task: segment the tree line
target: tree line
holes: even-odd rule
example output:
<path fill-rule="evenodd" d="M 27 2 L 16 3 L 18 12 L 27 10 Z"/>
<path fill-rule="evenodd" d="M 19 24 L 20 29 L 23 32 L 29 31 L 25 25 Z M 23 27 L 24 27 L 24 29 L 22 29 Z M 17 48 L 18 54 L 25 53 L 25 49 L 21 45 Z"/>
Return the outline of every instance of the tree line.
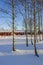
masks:
<path fill-rule="evenodd" d="M 10 25 L 12 25 L 12 39 L 13 39 L 13 43 L 12 43 L 13 44 L 13 51 L 16 51 L 16 49 L 15 49 L 15 39 L 14 39 L 14 32 L 15 30 L 14 30 L 15 29 L 15 19 L 16 19 L 18 13 L 21 14 L 22 17 L 23 17 L 23 27 L 25 29 L 25 36 L 26 36 L 26 45 L 28 47 L 28 30 L 30 30 L 30 33 L 31 33 L 31 44 L 34 45 L 35 54 L 36 56 L 39 57 L 38 52 L 37 53 L 36 44 L 38 42 L 38 36 L 39 36 L 39 41 L 43 40 L 43 34 L 42 34 L 42 39 L 41 39 L 41 35 L 40 35 L 41 30 L 43 30 L 43 25 L 42 24 L 43 24 L 42 17 L 43 17 L 42 13 L 43 13 L 43 0 L 0 0 L 5 3 L 5 5 L 9 6 L 9 9 L 7 10 L 5 8 L 4 9 L 0 7 L 0 10 L 1 12 L 5 13 L 11 16 L 12 19 L 11 20 L 12 22 L 10 22 Z M 32 36 L 33 36 L 32 34 L 34 32 L 34 44 L 32 40 Z M 8 10 L 10 10 L 8 11 Z M 9 23 L 8 23 L 9 24 Z"/>

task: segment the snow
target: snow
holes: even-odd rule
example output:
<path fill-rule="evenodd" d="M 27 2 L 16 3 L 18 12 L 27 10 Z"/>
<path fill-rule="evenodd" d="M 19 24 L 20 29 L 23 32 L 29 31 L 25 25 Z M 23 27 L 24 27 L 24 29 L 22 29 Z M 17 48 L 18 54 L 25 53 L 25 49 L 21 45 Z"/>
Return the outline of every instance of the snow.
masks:
<path fill-rule="evenodd" d="M 12 49 L 12 38 L 6 38 L 8 37 L 4 38 L 0 38 L 0 65 L 43 65 L 43 41 L 38 42 L 36 45 L 38 54 L 39 54 L 39 57 L 36 57 L 34 51 L 34 45 L 31 44 L 30 39 L 29 37 L 28 40 L 29 38 L 28 42 L 29 40 L 28 47 L 26 47 L 25 37 L 23 36 L 24 37 L 18 36 L 20 37 L 15 38 L 15 45 L 16 51 L 13 52 Z"/>
<path fill-rule="evenodd" d="M 0 65 L 43 65 L 43 55 L 39 55 L 41 56 L 38 58 L 33 54 L 28 54 L 26 55 L 13 55 L 1 56 L 0 59 Z"/>

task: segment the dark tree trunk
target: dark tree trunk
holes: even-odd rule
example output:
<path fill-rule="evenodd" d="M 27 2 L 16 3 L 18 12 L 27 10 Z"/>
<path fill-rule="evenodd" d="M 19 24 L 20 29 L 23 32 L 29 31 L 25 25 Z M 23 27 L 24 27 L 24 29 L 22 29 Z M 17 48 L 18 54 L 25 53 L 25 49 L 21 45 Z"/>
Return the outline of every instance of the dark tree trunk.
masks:
<path fill-rule="evenodd" d="M 31 26 L 30 26 L 31 38 L 31 43 L 33 46 L 32 36 L 32 5 L 31 8 L 31 13 L 30 11 L 31 15 L 31 19 L 30 24 Z"/>
<path fill-rule="evenodd" d="M 13 51 L 15 51 L 14 44 L 14 0 L 12 0 L 12 30 L 13 42 L 13 49 L 12 47 Z"/>
<path fill-rule="evenodd" d="M 39 41 L 41 41 L 40 30 L 40 4 L 38 4 L 38 31 L 39 37 Z"/>
<path fill-rule="evenodd" d="M 34 0 L 34 44 L 35 54 L 38 58 L 39 56 L 36 49 L 36 0 Z"/>
<path fill-rule="evenodd" d="M 26 14 L 27 9 L 26 6 L 27 8 L 26 1 L 26 0 L 25 1 L 25 28 L 26 40 L 26 45 L 28 48 L 28 36 L 27 25 L 27 12 Z"/>

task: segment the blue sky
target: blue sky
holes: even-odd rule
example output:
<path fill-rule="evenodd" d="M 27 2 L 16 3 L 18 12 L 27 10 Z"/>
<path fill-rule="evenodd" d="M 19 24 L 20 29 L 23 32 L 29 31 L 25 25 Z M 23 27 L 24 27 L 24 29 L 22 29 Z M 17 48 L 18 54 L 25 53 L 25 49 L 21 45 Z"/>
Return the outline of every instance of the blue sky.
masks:
<path fill-rule="evenodd" d="M 7 14 L 0 11 L 0 29 L 4 28 L 4 29 L 11 29 L 11 27 L 10 28 L 8 24 L 12 22 L 12 16 L 11 16 L 11 13 L 12 11 L 11 11 L 11 6 L 9 6 L 8 4 L 4 3 L 4 1 L 6 1 L 6 0 L 0 0 L 0 8 L 7 10 L 7 12 L 9 12 L 9 14 Z M 15 19 L 15 24 L 17 27 L 18 30 L 21 30 L 22 29 L 22 25 L 23 25 L 23 18 L 20 13 L 18 13 L 16 19 Z M 21 9 L 23 8 L 20 6 Z M 10 25 L 11 26 L 11 24 Z M 8 0 L 7 0 L 8 1 Z M 10 14 L 10 15 L 9 15 Z M 43 14 L 42 14 L 43 15 Z"/>
<path fill-rule="evenodd" d="M 10 15 L 7 14 L 0 11 L 0 30 L 2 28 L 7 29 L 10 28 L 8 29 L 12 28 L 8 26 L 8 23 L 12 21 L 11 10 L 10 11 L 11 7 L 3 2 L 5 0 L 0 0 L 0 8 L 2 8 L 8 11 Z M 22 21 L 23 19 L 21 15 L 19 14 L 18 13 L 15 21 L 17 22 L 15 24 L 17 25 L 17 29 L 20 29 L 21 31 L 22 27 Z"/>

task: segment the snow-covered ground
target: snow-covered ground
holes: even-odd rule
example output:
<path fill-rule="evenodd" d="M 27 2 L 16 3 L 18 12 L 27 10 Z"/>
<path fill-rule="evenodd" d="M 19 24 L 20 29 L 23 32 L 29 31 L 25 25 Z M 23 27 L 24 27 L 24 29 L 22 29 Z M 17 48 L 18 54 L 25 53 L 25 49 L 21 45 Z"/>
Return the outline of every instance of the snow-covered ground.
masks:
<path fill-rule="evenodd" d="M 43 41 L 38 42 L 36 45 L 38 54 L 39 54 L 39 57 L 36 57 L 34 51 L 34 45 L 31 44 L 30 37 L 28 37 L 28 47 L 26 47 L 26 43 L 25 36 L 16 36 L 15 39 L 15 45 L 16 51 L 14 53 L 12 50 L 12 38 L 9 37 L 8 39 L 8 37 L 4 38 L 5 37 L 1 38 L 0 36 L 0 65 L 43 65 Z"/>

